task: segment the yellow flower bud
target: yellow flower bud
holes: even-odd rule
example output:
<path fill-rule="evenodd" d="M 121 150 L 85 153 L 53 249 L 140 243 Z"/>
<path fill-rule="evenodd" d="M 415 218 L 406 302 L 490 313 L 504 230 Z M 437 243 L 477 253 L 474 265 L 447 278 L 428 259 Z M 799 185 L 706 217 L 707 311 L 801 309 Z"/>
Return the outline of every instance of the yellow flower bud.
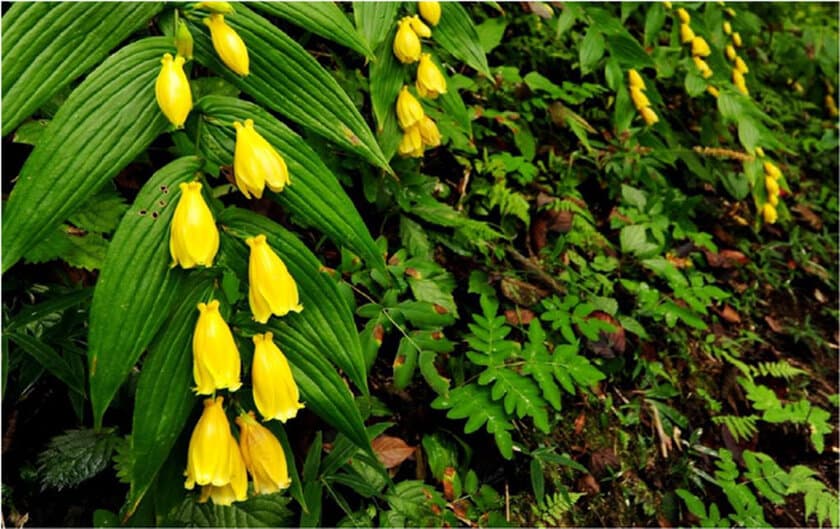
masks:
<path fill-rule="evenodd" d="M 710 55 L 711 51 L 708 44 L 703 37 L 695 37 L 692 41 L 692 55 L 694 56 L 705 57 Z"/>
<path fill-rule="evenodd" d="M 403 86 L 397 100 L 396 107 L 396 111 L 400 127 L 405 131 L 420 121 L 424 115 L 424 112 L 421 104 L 408 90 L 408 86 Z"/>
<path fill-rule="evenodd" d="M 723 24 L 723 30 L 726 35 L 731 35 L 732 31 L 731 25 L 730 22 L 726 21 Z"/>
<path fill-rule="evenodd" d="M 193 268 L 198 265 L 211 267 L 219 246 L 219 233 L 212 215 L 201 194 L 201 184 L 197 182 L 180 183 L 181 196 L 173 214 L 170 230 L 170 252 L 173 259 L 172 266 L 179 265 L 185 269 Z"/>
<path fill-rule="evenodd" d="M 288 473 L 286 458 L 282 446 L 275 436 L 270 431 L 255 420 L 253 412 L 237 417 L 236 422 L 240 428 L 240 447 L 247 468 L 253 478 L 254 490 L 257 494 L 269 494 L 289 487 L 291 483 Z"/>
<path fill-rule="evenodd" d="M 252 367 L 253 395 L 258 410 L 265 420 L 277 419 L 284 423 L 289 419 L 294 418 L 298 410 L 304 407 L 299 401 L 299 392 L 291 371 L 288 361 L 281 351 L 273 341 L 273 335 L 270 331 L 263 334 L 256 334 L 253 338 L 255 348 Z"/>
<path fill-rule="evenodd" d="M 742 59 L 741 57 L 737 56 L 736 56 L 733 68 L 739 71 L 743 74 L 745 74 L 749 72 L 749 70 L 746 64 Z"/>
<path fill-rule="evenodd" d="M 782 174 L 778 167 L 770 161 L 766 161 L 762 164 L 766 175 L 774 179 L 778 179 L 781 178 Z"/>
<path fill-rule="evenodd" d="M 677 14 L 679 18 L 682 23 L 686 24 L 690 23 L 691 18 L 690 17 L 689 13 L 683 8 L 678 8 L 677 10 Z"/>
<path fill-rule="evenodd" d="M 745 95 L 749 95 L 749 92 L 747 88 L 745 83 L 745 79 L 742 73 L 737 70 L 733 70 L 732 75 L 732 81 L 738 90 Z"/>
<path fill-rule="evenodd" d="M 416 88 L 419 95 L 423 97 L 434 99 L 440 94 L 446 93 L 446 81 L 439 69 L 431 59 L 429 54 L 423 53 L 421 56 L 417 72 Z"/>
<path fill-rule="evenodd" d="M 776 208 L 770 203 L 765 203 L 762 209 L 762 215 L 765 222 L 769 224 L 774 224 L 777 220 L 778 217 Z"/>
<path fill-rule="evenodd" d="M 432 119 L 425 115 L 419 124 L 419 131 L 423 145 L 427 147 L 436 147 L 440 145 L 441 141 L 440 133 L 436 124 Z"/>
<path fill-rule="evenodd" d="M 774 196 L 772 195 L 778 196 L 780 193 L 780 188 L 776 178 L 771 177 L 768 174 L 765 178 L 765 185 L 768 196 Z"/>
<path fill-rule="evenodd" d="M 755 150 L 756 155 L 759 157 L 764 157 L 765 155 L 764 149 L 760 147 L 756 147 Z"/>
<path fill-rule="evenodd" d="M 706 61 L 699 57 L 693 57 L 693 60 L 696 67 L 700 72 L 703 78 L 706 79 L 712 76 L 713 72 Z"/>
<path fill-rule="evenodd" d="M 717 98 L 719 97 L 719 90 L 715 87 L 716 86 L 708 85 L 706 91 L 714 97 Z"/>
<path fill-rule="evenodd" d="M 650 106 L 650 102 L 649 100 L 641 89 L 637 87 L 631 86 L 629 90 L 630 90 L 631 99 L 633 102 L 637 110 L 639 110 L 642 108 Z"/>
<path fill-rule="evenodd" d="M 303 308 L 299 301 L 299 296 L 297 286 L 284 263 L 267 242 L 265 235 L 260 234 L 255 237 L 248 237 L 245 242 L 250 247 L 249 270 L 249 302 L 254 320 L 260 323 L 266 323 L 271 315 L 283 316 L 290 312 L 300 312 Z"/>
<path fill-rule="evenodd" d="M 644 82 L 638 72 L 634 69 L 630 69 L 628 72 L 629 82 L 629 87 L 636 87 L 641 90 L 645 90 L 645 86 Z"/>
<path fill-rule="evenodd" d="M 418 15 L 413 15 L 415 16 L 408 17 L 411 29 L 415 32 L 418 37 L 427 38 L 431 37 L 431 29 L 420 19 Z"/>
<path fill-rule="evenodd" d="M 668 1 L 663 1 L 663 5 L 666 10 L 671 10 L 672 8 L 672 2 Z"/>
<path fill-rule="evenodd" d="M 695 38 L 695 34 L 691 28 L 689 24 L 684 23 L 680 25 L 680 35 L 681 43 L 685 44 L 686 43 L 690 43 Z"/>
<path fill-rule="evenodd" d="M 420 59 L 421 51 L 421 44 L 418 36 L 412 28 L 410 22 L 410 17 L 405 17 L 398 22 L 398 29 L 393 44 L 393 50 L 395 55 L 401 63 L 408 64 L 416 62 Z"/>
<path fill-rule="evenodd" d="M 194 44 L 192 36 L 185 21 L 180 19 L 176 30 L 175 39 L 177 54 L 183 57 L 187 60 L 192 60 L 193 56 L 193 50 Z"/>
<path fill-rule="evenodd" d="M 215 1 L 208 1 L 204 2 L 200 2 L 195 5 L 195 9 L 205 9 L 214 13 L 225 14 L 231 14 L 235 12 L 234 8 L 229 2 Z"/>
<path fill-rule="evenodd" d="M 236 448 L 223 407 L 223 396 L 212 399 L 205 399 L 203 412 L 196 425 L 189 442 L 186 475 L 185 488 L 193 489 L 196 484 L 203 486 L 210 485 L 221 487 L 230 484 L 235 470 L 235 457 L 231 456 L 231 451 Z"/>
<path fill-rule="evenodd" d="M 229 483 L 223 486 L 207 485 L 203 485 L 199 503 L 205 503 L 208 498 L 212 500 L 214 504 L 219 505 L 230 506 L 233 502 L 246 500 L 248 487 L 247 474 L 244 461 L 236 442 L 232 435 L 229 434 L 229 441 L 230 466 L 232 470 L 231 479 Z"/>
<path fill-rule="evenodd" d="M 226 66 L 239 75 L 246 76 L 249 74 L 249 57 L 247 48 L 244 42 L 235 30 L 226 23 L 222 14 L 213 14 L 203 22 L 210 28 L 213 46 L 222 61 Z"/>
<path fill-rule="evenodd" d="M 240 377 L 240 356 L 230 328 L 219 312 L 219 300 L 213 300 L 206 304 L 200 302 L 197 306 L 200 314 L 194 330 L 192 345 L 193 353 L 193 373 L 196 386 L 195 391 L 199 394 L 212 394 L 218 389 L 227 389 L 232 392 L 237 390 L 241 386 Z"/>
<path fill-rule="evenodd" d="M 725 53 L 728 60 L 733 61 L 737 58 L 737 53 L 733 45 L 729 44 L 727 44 L 725 48 Z"/>
<path fill-rule="evenodd" d="M 742 45 L 742 40 L 740 34 L 737 32 L 733 32 L 735 33 L 732 33 L 731 37 L 733 44 L 737 47 L 741 47 Z"/>
<path fill-rule="evenodd" d="M 418 4 L 418 9 L 420 14 L 424 20 L 433 26 L 436 26 L 439 22 L 441 15 L 441 8 L 439 2 L 435 1 L 420 1 Z"/>
<path fill-rule="evenodd" d="M 183 56 L 177 56 L 173 59 L 171 54 L 165 53 L 161 61 L 162 66 L 156 81 L 155 88 L 156 99 L 159 107 L 168 120 L 177 128 L 182 128 L 192 107 L 192 97 L 189 82 L 184 72 L 183 67 L 185 60 Z"/>
<path fill-rule="evenodd" d="M 406 129 L 405 129 L 400 143 L 398 149 L 400 156 L 422 157 L 424 150 L 422 136 L 420 130 L 421 124 L 418 123 Z"/>
<path fill-rule="evenodd" d="M 731 17 L 733 17 L 736 15 L 736 11 L 733 8 L 729 7 L 731 8 L 727 8 L 724 10 L 726 14 L 727 14 Z"/>
<path fill-rule="evenodd" d="M 639 110 L 640 114 L 647 125 L 652 125 L 658 122 L 659 119 L 655 112 L 649 107 L 645 107 L 640 109 Z"/>
<path fill-rule="evenodd" d="M 236 139 L 234 155 L 234 175 L 237 187 L 249 199 L 252 193 L 256 198 L 261 198 L 266 185 L 274 192 L 281 192 L 285 185 L 289 185 L 290 181 L 287 166 L 284 160 L 266 139 L 255 130 L 253 119 L 246 119 L 244 123 L 234 122 L 234 127 L 236 131 Z"/>

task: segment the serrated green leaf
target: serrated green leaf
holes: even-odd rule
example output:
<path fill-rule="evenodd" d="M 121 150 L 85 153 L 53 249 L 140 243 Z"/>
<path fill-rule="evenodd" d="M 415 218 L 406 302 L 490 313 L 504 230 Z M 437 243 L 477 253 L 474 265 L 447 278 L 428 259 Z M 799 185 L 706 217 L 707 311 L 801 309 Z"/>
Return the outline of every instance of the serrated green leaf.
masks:
<path fill-rule="evenodd" d="M 505 412 L 509 414 L 515 413 L 519 417 L 531 416 L 534 420 L 534 424 L 545 433 L 549 433 L 549 426 L 545 400 L 541 397 L 539 388 L 531 379 L 523 377 L 514 371 L 502 365 L 491 366 L 480 375 L 478 380 L 479 384 L 486 385 L 492 382 L 491 396 L 495 401 L 503 398 Z"/>
<path fill-rule="evenodd" d="M 125 199 L 112 188 L 105 188 L 89 199 L 74 214 L 69 217 L 68 221 L 79 228 L 89 232 L 100 233 L 110 233 L 116 228 L 129 206 L 125 203 Z"/>
<path fill-rule="evenodd" d="M 438 25 L 433 28 L 432 39 L 438 43 L 452 55 L 487 77 L 491 77 L 488 63 L 473 22 L 464 7 L 456 2 L 441 2 L 441 17 Z"/>
<path fill-rule="evenodd" d="M 295 41 L 268 21 L 241 4 L 237 4 L 235 14 L 224 19 L 242 38 L 250 51 L 250 75 L 241 78 L 222 63 L 212 46 L 207 28 L 191 22 L 190 29 L 194 37 L 196 60 L 211 69 L 252 97 L 260 104 L 298 123 L 304 127 L 387 171 L 392 172 L 370 129 L 349 97 L 329 73 Z"/>
<path fill-rule="evenodd" d="M 373 50 L 378 48 L 380 43 L 384 41 L 387 34 L 394 24 L 394 20 L 402 3 L 400 2 L 368 2 L 353 2 L 354 17 L 357 28 L 367 41 Z M 379 52 L 377 51 L 377 59 L 379 59 Z"/>
<path fill-rule="evenodd" d="M 449 409 L 446 416 L 452 419 L 468 419 L 464 429 L 465 433 L 472 433 L 485 424 L 488 432 L 493 434 L 501 454 L 507 459 L 511 459 L 513 455 L 512 449 L 513 445 L 511 436 L 509 432 L 513 427 L 501 404 L 492 400 L 489 393 L 489 389 L 482 388 L 474 384 L 469 384 L 451 390 L 448 397 L 442 395 L 437 397 L 430 405 L 435 409 Z"/>
<path fill-rule="evenodd" d="M 2 40 L 4 69 L 2 79 L 3 136 L 15 129 L 23 120 L 34 113 L 43 103 L 104 58 L 111 49 L 137 30 L 143 27 L 151 17 L 162 9 L 162 2 L 86 3 L 46 3 L 20 2 L 12 5 L 2 19 Z"/>
<path fill-rule="evenodd" d="M 347 47 L 367 57 L 372 59 L 373 53 L 367 42 L 350 22 L 344 12 L 334 2 L 314 2 L 306 3 L 284 2 L 257 2 L 252 4 L 254 8 L 267 14 L 280 17 L 309 31 L 327 39 Z"/>
<path fill-rule="evenodd" d="M 164 53 L 175 51 L 170 38 L 155 37 L 143 39 L 128 45 L 110 57 L 88 76 L 61 107 L 26 162 L 4 208 L 2 269 L 6 270 L 71 214 L 93 193 L 147 147 L 167 126 L 166 119 L 157 107 L 153 86 L 160 67 L 160 58 Z"/>
<path fill-rule="evenodd" d="M 177 300 L 182 299 L 183 281 L 188 272 L 177 268 L 170 268 L 171 258 L 169 251 L 169 224 L 180 194 L 178 185 L 194 178 L 202 163 L 197 157 L 185 157 L 168 164 L 154 174 L 141 190 L 134 203 L 124 217 L 114 235 L 94 292 L 90 318 L 89 348 L 90 394 L 95 424 L 100 426 L 102 416 L 125 377 L 154 336 Z"/>
<path fill-rule="evenodd" d="M 237 528 L 260 527 L 288 527 L 292 523 L 293 513 L 287 506 L 289 499 L 283 492 L 264 495 L 256 495 L 243 502 L 236 502 L 229 506 L 221 506 L 208 502 L 203 504 L 197 503 L 195 498 L 187 498 L 177 510 L 170 522 L 163 525 L 182 525 L 188 527 L 222 527 Z"/>
<path fill-rule="evenodd" d="M 208 96 L 197 103 L 196 110 L 205 113 L 202 138 L 212 137 L 214 143 L 223 147 L 218 151 L 206 150 L 205 155 L 217 165 L 232 165 L 235 133 L 232 125 L 234 121 L 243 121 L 248 118 L 254 119 L 256 128 L 278 151 L 285 159 L 289 169 L 291 184 L 280 193 L 270 193 L 279 203 L 299 217 L 301 221 L 324 232 L 339 246 L 346 246 L 364 258 L 371 267 L 384 269 L 384 257 L 376 245 L 354 205 L 342 188 L 335 176 L 301 137 L 257 105 L 236 99 L 217 96 Z"/>
<path fill-rule="evenodd" d="M 93 429 L 68 430 L 68 431 L 51 439 L 47 447 L 38 457 L 38 470 L 43 488 L 52 487 L 60 490 L 73 487 L 97 474 L 106 468 L 110 462 L 113 451 L 120 439 L 115 434 L 115 429 L 108 429 L 97 431 Z"/>

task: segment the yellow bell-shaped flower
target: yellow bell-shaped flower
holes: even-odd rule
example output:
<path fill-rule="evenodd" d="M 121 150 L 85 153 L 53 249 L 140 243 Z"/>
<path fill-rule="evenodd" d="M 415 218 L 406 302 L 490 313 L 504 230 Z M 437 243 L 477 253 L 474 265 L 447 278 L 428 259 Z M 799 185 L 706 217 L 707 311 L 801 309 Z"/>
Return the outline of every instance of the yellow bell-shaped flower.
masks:
<path fill-rule="evenodd" d="M 424 20 L 433 26 L 435 26 L 439 23 L 441 16 L 441 7 L 439 2 L 435 1 L 420 1 L 418 4 L 418 9 L 420 14 Z"/>
<path fill-rule="evenodd" d="M 212 214 L 201 194 L 202 185 L 198 182 L 180 183 L 181 196 L 173 214 L 170 230 L 170 251 L 173 261 L 172 266 L 179 265 L 185 269 L 193 268 L 198 265 L 211 267 L 219 246 L 219 234 Z"/>
<path fill-rule="evenodd" d="M 404 130 L 402 138 L 398 148 L 398 153 L 402 156 L 408 156 L 418 158 L 423 156 L 424 149 L 421 131 L 421 124 L 418 123 Z"/>
<path fill-rule="evenodd" d="M 762 164 L 766 175 L 774 179 L 778 179 L 781 178 L 782 174 L 778 167 L 770 161 L 766 161 Z"/>
<path fill-rule="evenodd" d="M 288 472 L 286 457 L 281 444 L 270 430 L 258 423 L 254 417 L 253 411 L 237 417 L 236 422 L 240 428 L 240 448 L 247 468 L 253 478 L 254 490 L 257 494 L 270 494 L 289 487 L 291 483 Z"/>
<path fill-rule="evenodd" d="M 283 316 L 290 312 L 300 312 L 303 308 L 299 301 L 299 296 L 297 286 L 284 263 L 268 244 L 265 235 L 260 234 L 246 239 L 246 244 L 250 247 L 249 270 L 249 302 L 255 322 L 266 323 L 271 315 Z"/>
<path fill-rule="evenodd" d="M 631 86 L 630 91 L 631 99 L 634 105 L 637 110 L 650 106 L 650 102 L 644 92 L 640 88 Z"/>
<path fill-rule="evenodd" d="M 409 92 L 407 86 L 403 86 L 398 97 L 396 105 L 396 111 L 400 127 L 405 131 L 420 122 L 425 114 L 422 106 L 418 100 Z"/>
<path fill-rule="evenodd" d="M 415 15 L 414 16 L 408 17 L 410 26 L 412 30 L 416 33 L 418 37 L 427 38 L 431 37 L 431 29 L 421 20 L 419 16 Z"/>
<path fill-rule="evenodd" d="M 408 64 L 416 62 L 420 59 L 421 51 L 421 43 L 418 36 L 411 26 L 410 17 L 405 17 L 398 22 L 398 29 L 393 44 L 393 50 L 395 55 L 401 63 Z"/>
<path fill-rule="evenodd" d="M 720 97 L 719 96 L 719 90 L 715 86 L 709 85 L 706 90 L 711 95 L 716 98 Z"/>
<path fill-rule="evenodd" d="M 288 169 L 285 161 L 265 138 L 256 131 L 253 119 L 246 119 L 244 123 L 234 122 L 234 126 L 236 130 L 236 141 L 234 155 L 234 175 L 237 187 L 249 199 L 252 193 L 256 198 L 261 198 L 266 184 L 273 192 L 281 192 L 286 185 L 290 184 Z"/>
<path fill-rule="evenodd" d="M 210 29 L 212 41 L 214 48 L 224 64 L 238 75 L 245 76 L 249 75 L 249 57 L 247 48 L 244 42 L 235 30 L 226 23 L 222 14 L 211 14 L 204 22 Z"/>
<path fill-rule="evenodd" d="M 727 44 L 725 48 L 725 54 L 728 60 L 733 61 L 737 58 L 737 53 L 733 45 L 731 44 Z"/>
<path fill-rule="evenodd" d="M 745 95 L 749 95 L 749 92 L 746 86 L 745 79 L 742 73 L 737 70 L 732 70 L 732 81 L 738 90 Z"/>
<path fill-rule="evenodd" d="M 773 224 L 777 221 L 778 215 L 776 207 L 769 203 L 765 203 L 762 209 L 762 215 L 765 222 L 769 224 Z"/>
<path fill-rule="evenodd" d="M 225 486 L 231 482 L 235 470 L 230 450 L 237 447 L 233 441 L 229 423 L 223 408 L 223 396 L 212 399 L 205 399 L 203 412 L 194 429 L 189 442 L 187 462 L 185 488 L 193 489 L 195 485 L 213 485 L 217 487 Z"/>
<path fill-rule="evenodd" d="M 193 350 L 193 373 L 196 386 L 195 391 L 199 394 L 212 394 L 218 389 L 227 389 L 234 392 L 241 386 L 240 377 L 240 356 L 232 334 L 228 325 L 224 320 L 219 311 L 219 300 L 212 300 L 208 304 L 202 303 L 197 304 L 200 314 L 194 330 L 192 346 Z"/>
<path fill-rule="evenodd" d="M 274 342 L 272 333 L 267 331 L 264 335 L 256 334 L 253 338 L 255 348 L 252 366 L 253 395 L 258 410 L 265 420 L 277 419 L 283 422 L 295 417 L 298 410 L 304 407 L 299 401 L 299 391 L 286 358 Z"/>
<path fill-rule="evenodd" d="M 171 54 L 165 53 L 161 61 L 162 66 L 155 84 L 155 94 L 158 105 L 165 116 L 176 128 L 182 128 L 192 107 L 192 97 L 189 82 L 183 70 L 185 59 L 179 55 L 173 59 Z"/>
<path fill-rule="evenodd" d="M 731 35 L 732 31 L 731 25 L 729 21 L 725 21 L 724 23 L 723 21 L 723 30 L 726 35 Z"/>
<path fill-rule="evenodd" d="M 742 45 L 742 40 L 740 35 L 738 32 L 734 32 L 731 36 L 732 41 L 736 48 L 737 47 L 741 47 Z"/>
<path fill-rule="evenodd" d="M 426 98 L 435 99 L 441 94 L 446 93 L 446 80 L 438 68 L 432 60 L 430 54 L 423 53 L 421 56 L 417 72 L 416 88 L 419 95 Z"/>
<path fill-rule="evenodd" d="M 778 183 L 776 179 L 768 175 L 765 178 L 765 185 L 768 196 L 776 195 L 777 197 L 780 193 L 780 188 Z"/>
<path fill-rule="evenodd" d="M 695 34 L 691 28 L 689 24 L 684 23 L 680 25 L 680 39 L 683 44 L 692 42 L 695 37 Z"/>
<path fill-rule="evenodd" d="M 237 501 L 243 501 L 247 499 L 247 492 L 248 488 L 247 473 L 244 461 L 238 445 L 232 435 L 228 434 L 230 460 L 229 464 L 232 470 L 231 479 L 229 483 L 223 486 L 207 485 L 203 485 L 199 503 L 205 503 L 208 498 L 212 500 L 214 504 L 219 505 L 228 506 Z"/>
<path fill-rule="evenodd" d="M 681 22 L 686 24 L 690 23 L 691 18 L 690 17 L 689 13 L 683 8 L 678 8 L 677 10 L 677 14 Z"/>
<path fill-rule="evenodd" d="M 644 82 L 638 72 L 635 69 L 631 69 L 628 71 L 629 85 L 631 88 L 635 87 L 645 91 L 645 86 Z"/>
<path fill-rule="evenodd" d="M 705 57 L 711 54 L 711 51 L 707 42 L 703 37 L 696 36 L 691 42 L 692 46 L 692 55 L 696 57 Z"/>
<path fill-rule="evenodd" d="M 638 111 L 647 125 L 653 125 L 659 121 L 657 114 L 649 107 L 644 107 Z"/>
<path fill-rule="evenodd" d="M 743 74 L 746 74 L 750 71 L 746 64 L 740 56 L 736 56 L 734 63 L 734 68 Z"/>
<path fill-rule="evenodd" d="M 706 79 L 712 76 L 713 73 L 710 67 L 706 61 L 699 57 L 693 57 L 693 61 L 696 67 L 700 72 L 703 78 Z"/>
<path fill-rule="evenodd" d="M 427 116 L 424 117 L 419 124 L 419 130 L 423 145 L 427 147 L 436 147 L 440 145 L 441 141 L 441 135 L 435 122 Z"/>
<path fill-rule="evenodd" d="M 762 147 L 756 147 L 755 150 L 756 155 L 759 157 L 764 157 L 765 155 L 765 153 Z"/>

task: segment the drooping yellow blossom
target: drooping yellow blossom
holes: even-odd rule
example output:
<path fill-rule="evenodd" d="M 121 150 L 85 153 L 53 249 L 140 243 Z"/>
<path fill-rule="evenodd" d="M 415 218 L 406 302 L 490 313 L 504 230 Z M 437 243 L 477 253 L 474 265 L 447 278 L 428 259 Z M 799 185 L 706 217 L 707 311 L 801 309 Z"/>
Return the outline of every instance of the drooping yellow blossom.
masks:
<path fill-rule="evenodd" d="M 173 261 L 172 266 L 179 265 L 185 269 L 193 268 L 198 265 L 211 267 L 219 246 L 219 234 L 211 212 L 201 194 L 201 182 L 180 183 L 181 196 L 173 214 L 170 229 L 170 251 Z"/>
<path fill-rule="evenodd" d="M 672 2 L 665 0 L 667 1 L 663 1 L 663 5 L 666 10 L 671 10 L 672 8 Z"/>
<path fill-rule="evenodd" d="M 766 175 L 772 177 L 773 179 L 777 179 L 781 178 L 782 174 L 778 167 L 770 161 L 766 161 L 762 164 Z"/>
<path fill-rule="evenodd" d="M 755 150 L 756 155 L 759 157 L 764 157 L 765 155 L 765 153 L 762 147 L 756 147 Z"/>
<path fill-rule="evenodd" d="M 691 42 L 692 46 L 692 55 L 696 57 L 705 57 L 710 55 L 711 51 L 707 42 L 703 37 L 696 36 Z"/>
<path fill-rule="evenodd" d="M 733 8 L 729 7 L 724 10 L 726 14 L 727 14 L 731 17 L 733 17 L 736 15 L 736 11 Z"/>
<path fill-rule="evenodd" d="M 683 8 L 678 8 L 677 10 L 677 14 L 679 18 L 682 23 L 686 24 L 690 23 L 691 18 L 690 17 L 689 13 Z"/>
<path fill-rule="evenodd" d="M 431 29 L 422 21 L 418 15 L 414 15 L 409 17 L 408 18 L 411 29 L 415 32 L 417 36 L 423 38 L 427 38 L 431 37 Z"/>
<path fill-rule="evenodd" d="M 652 125 L 658 122 L 659 119 L 655 112 L 649 107 L 645 107 L 639 110 L 640 114 L 647 125 Z"/>
<path fill-rule="evenodd" d="M 635 108 L 638 110 L 642 108 L 650 106 L 650 101 L 644 93 L 641 88 L 631 86 L 630 91 L 631 99 L 634 104 Z"/>
<path fill-rule="evenodd" d="M 769 224 L 774 224 L 777 220 L 778 216 L 776 208 L 770 203 L 765 203 L 762 209 L 762 215 L 765 222 Z"/>
<path fill-rule="evenodd" d="M 229 434 L 228 444 L 229 443 L 230 464 L 232 471 L 231 479 L 229 483 L 223 486 L 207 485 L 203 485 L 199 503 L 205 503 L 209 497 L 216 505 L 230 506 L 233 502 L 246 500 L 248 486 L 247 473 L 244 461 L 238 445 L 232 435 Z"/>
<path fill-rule="evenodd" d="M 196 385 L 195 393 L 208 395 L 214 393 L 218 389 L 227 389 L 232 392 L 237 390 L 241 386 L 240 377 L 240 355 L 230 329 L 220 313 L 218 300 L 213 300 L 208 303 L 200 303 L 196 306 L 200 312 L 194 331 L 192 343 L 193 355 L 193 374 Z"/>
<path fill-rule="evenodd" d="M 629 87 L 636 87 L 642 90 L 645 90 L 645 86 L 644 82 L 638 72 L 634 69 L 630 69 L 628 72 L 629 82 Z"/>
<path fill-rule="evenodd" d="M 731 25 L 729 21 L 725 21 L 724 23 L 723 21 L 723 30 L 726 35 L 731 35 L 732 31 Z"/>
<path fill-rule="evenodd" d="M 690 43 L 695 38 L 695 34 L 691 28 L 689 24 L 684 23 L 680 25 L 680 35 L 681 43 L 685 44 L 686 43 Z"/>
<path fill-rule="evenodd" d="M 206 1 L 204 2 L 200 2 L 195 5 L 195 9 L 205 9 L 210 11 L 214 13 L 225 14 L 231 14 L 235 12 L 234 8 L 229 2 L 217 1 Z"/>
<path fill-rule="evenodd" d="M 393 50 L 395 55 L 401 63 L 408 64 L 416 62 L 420 59 L 421 51 L 421 43 L 418 36 L 412 28 L 410 21 L 410 17 L 403 17 L 398 24 L 398 29 L 393 44 Z"/>
<path fill-rule="evenodd" d="M 229 68 L 240 76 L 247 76 L 249 73 L 249 57 L 247 47 L 242 39 L 235 30 L 226 23 L 222 14 L 213 14 L 203 22 L 210 28 L 213 46 L 223 63 Z"/>
<path fill-rule="evenodd" d="M 742 40 L 740 34 L 737 32 L 733 32 L 731 36 L 732 41 L 736 48 L 737 47 L 741 47 L 742 45 Z"/>
<path fill-rule="evenodd" d="M 420 14 L 425 21 L 435 27 L 439 22 L 441 15 L 441 7 L 439 2 L 435 1 L 420 1 L 418 4 L 418 9 Z"/>
<path fill-rule="evenodd" d="M 731 44 L 727 44 L 725 48 L 725 53 L 728 60 L 733 61 L 737 57 L 737 53 L 733 45 Z"/>
<path fill-rule="evenodd" d="M 737 56 L 736 56 L 734 64 L 734 68 L 739 71 L 743 74 L 747 74 L 749 71 L 749 69 L 746 64 L 742 59 L 741 57 Z"/>
<path fill-rule="evenodd" d="M 185 59 L 180 55 L 173 58 L 171 54 L 165 53 L 161 61 L 162 66 L 156 81 L 155 88 L 156 99 L 159 107 L 168 120 L 177 128 L 182 128 L 192 107 L 192 97 L 189 82 L 183 70 Z"/>
<path fill-rule="evenodd" d="M 219 396 L 214 399 L 209 398 L 204 400 L 204 409 L 194 429 L 189 442 L 186 474 L 185 488 L 193 489 L 196 484 L 203 486 L 210 485 L 221 487 L 230 483 L 233 477 L 234 471 L 233 459 L 231 455 L 231 450 L 236 447 L 230 431 L 230 426 L 223 408 L 223 397 Z"/>
<path fill-rule="evenodd" d="M 719 97 L 719 90 L 715 87 L 716 86 L 708 85 L 706 91 L 714 97 L 717 98 Z"/>
<path fill-rule="evenodd" d="M 398 97 L 396 105 L 396 111 L 400 127 L 405 131 L 420 121 L 424 115 L 424 112 L 421 104 L 408 90 L 408 86 L 403 86 Z"/>
<path fill-rule="evenodd" d="M 427 147 L 436 147 L 440 145 L 441 141 L 441 135 L 435 122 L 427 116 L 424 116 L 418 126 L 423 145 Z"/>
<path fill-rule="evenodd" d="M 299 301 L 299 296 L 297 286 L 284 263 L 267 242 L 265 235 L 261 234 L 254 237 L 248 237 L 245 242 L 250 247 L 249 270 L 249 303 L 255 322 L 266 323 L 271 315 L 283 316 L 290 312 L 300 312 L 303 308 Z"/>
<path fill-rule="evenodd" d="M 441 94 L 446 93 L 446 81 L 439 69 L 431 59 L 430 54 L 423 53 L 421 56 L 417 72 L 416 88 L 419 95 L 426 98 L 435 99 Z"/>
<path fill-rule="evenodd" d="M 184 57 L 187 61 L 192 60 L 193 56 L 194 41 L 186 23 L 184 20 L 179 20 L 177 30 L 176 28 L 175 40 L 177 55 Z"/>
<path fill-rule="evenodd" d="M 272 432 L 257 422 L 252 411 L 237 417 L 236 422 L 240 428 L 240 448 L 247 468 L 253 479 L 255 494 L 269 494 L 289 487 L 291 483 L 288 473 L 286 458 L 282 446 Z"/>
<path fill-rule="evenodd" d="M 277 419 L 284 423 L 289 419 L 295 417 L 298 410 L 304 407 L 299 401 L 299 392 L 291 371 L 288 361 L 273 340 L 273 335 L 270 331 L 263 334 L 256 334 L 253 338 L 255 348 L 252 367 L 253 395 L 258 410 L 265 420 Z"/>
<path fill-rule="evenodd" d="M 780 193 L 780 188 L 778 183 L 776 179 L 768 175 L 765 178 L 765 185 L 767 192 L 768 196 L 776 195 L 777 197 Z"/>
<path fill-rule="evenodd" d="M 237 187 L 249 199 L 252 193 L 256 198 L 261 198 L 266 184 L 273 192 L 280 192 L 290 181 L 287 166 L 284 160 L 266 139 L 255 130 L 253 119 L 246 119 L 244 123 L 234 122 L 234 126 L 236 130 L 236 141 L 234 155 L 234 175 Z"/>
<path fill-rule="evenodd" d="M 732 70 L 732 82 L 741 93 L 745 95 L 749 95 L 749 92 L 746 86 L 745 79 L 742 73 L 738 70 Z"/>
<path fill-rule="evenodd" d="M 706 79 L 712 76 L 713 72 L 706 61 L 699 57 L 693 57 L 693 61 L 696 67 L 700 72 L 703 78 Z"/>
<path fill-rule="evenodd" d="M 398 153 L 402 156 L 408 156 L 418 158 L 423 156 L 424 150 L 421 132 L 420 131 L 421 123 L 417 123 L 412 126 L 404 130 L 402 138 L 398 148 Z"/>

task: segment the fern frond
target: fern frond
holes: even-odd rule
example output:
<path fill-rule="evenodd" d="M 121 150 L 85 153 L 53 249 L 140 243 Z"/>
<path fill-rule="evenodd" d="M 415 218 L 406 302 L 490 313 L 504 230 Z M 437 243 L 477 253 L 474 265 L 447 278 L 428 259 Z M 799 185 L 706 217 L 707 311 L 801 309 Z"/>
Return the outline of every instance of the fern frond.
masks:
<path fill-rule="evenodd" d="M 761 362 L 756 365 L 750 366 L 753 377 L 762 376 L 768 376 L 776 378 L 782 378 L 786 380 L 790 380 L 797 376 L 805 374 L 808 372 L 793 366 L 786 361 L 783 360 L 775 362 Z"/>
<path fill-rule="evenodd" d="M 464 429 L 465 433 L 472 433 L 485 424 L 487 432 L 493 434 L 497 445 L 502 455 L 507 459 L 511 459 L 513 455 L 513 442 L 509 431 L 514 428 L 508 415 L 500 403 L 496 402 L 491 398 L 489 389 L 473 384 L 469 384 L 450 391 L 448 396 L 438 396 L 430 405 L 435 409 L 449 409 L 447 417 L 453 419 L 468 419 Z"/>
<path fill-rule="evenodd" d="M 713 423 L 718 424 L 724 424 L 737 442 L 749 439 L 757 432 L 756 424 L 758 417 L 754 415 L 750 415 L 741 417 L 732 415 L 717 416 L 712 418 Z"/>
<path fill-rule="evenodd" d="M 532 511 L 538 519 L 536 523 L 536 527 L 560 527 L 570 525 L 566 519 L 567 514 L 572 510 L 579 499 L 585 495 L 584 493 L 564 492 L 556 492 L 552 495 L 547 495 L 541 503 L 532 506 Z"/>

